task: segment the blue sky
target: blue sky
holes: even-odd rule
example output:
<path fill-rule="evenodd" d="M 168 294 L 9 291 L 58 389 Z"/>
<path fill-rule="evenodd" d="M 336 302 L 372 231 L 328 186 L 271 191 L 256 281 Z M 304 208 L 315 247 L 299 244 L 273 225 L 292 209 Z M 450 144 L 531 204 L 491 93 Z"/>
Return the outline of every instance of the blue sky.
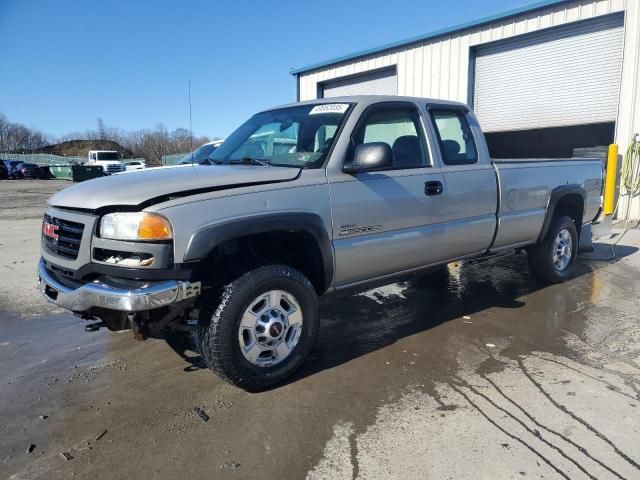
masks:
<path fill-rule="evenodd" d="M 102 117 L 107 125 L 128 130 L 151 127 L 162 122 L 169 128 L 188 127 L 187 84 L 191 78 L 194 134 L 225 137 L 248 116 L 261 108 L 295 101 L 294 79 L 288 74 L 291 69 L 482 17 L 528 3 L 523 0 L 393 0 L 256 1 L 158 0 L 0 0 L 0 109 L 11 121 L 23 123 L 55 136 L 95 128 L 97 118 Z"/>

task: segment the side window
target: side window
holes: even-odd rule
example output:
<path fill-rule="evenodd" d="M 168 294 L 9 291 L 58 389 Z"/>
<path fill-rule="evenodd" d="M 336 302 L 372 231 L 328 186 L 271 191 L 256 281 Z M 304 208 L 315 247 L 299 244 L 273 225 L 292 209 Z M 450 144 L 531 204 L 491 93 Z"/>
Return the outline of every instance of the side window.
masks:
<path fill-rule="evenodd" d="M 465 114 L 461 111 L 457 110 L 431 110 L 431 114 L 437 133 L 444 163 L 448 165 L 459 165 L 474 164 L 478 161 L 476 148 L 471 130 Z"/>
<path fill-rule="evenodd" d="M 369 110 L 352 138 L 352 156 L 356 147 L 361 144 L 375 142 L 383 142 L 388 144 L 392 149 L 394 161 L 392 169 L 415 168 L 428 166 L 425 144 L 419 121 L 419 115 L 416 108 L 408 105 L 382 105 Z"/>

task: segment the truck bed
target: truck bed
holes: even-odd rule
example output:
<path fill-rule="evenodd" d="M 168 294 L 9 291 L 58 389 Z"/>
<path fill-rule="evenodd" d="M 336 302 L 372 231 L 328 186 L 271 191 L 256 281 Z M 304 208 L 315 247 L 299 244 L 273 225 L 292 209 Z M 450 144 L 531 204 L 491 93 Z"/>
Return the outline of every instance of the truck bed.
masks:
<path fill-rule="evenodd" d="M 573 158 L 561 159 L 539 158 L 534 159 L 491 159 L 498 177 L 499 192 L 498 217 L 499 225 L 493 249 L 497 250 L 506 246 L 521 246 L 537 242 L 551 197 L 551 192 L 559 187 L 572 188 L 583 191 L 585 198 L 583 216 L 583 223 L 590 223 L 598 214 L 601 202 L 603 167 L 601 159 Z"/>
<path fill-rule="evenodd" d="M 589 162 L 596 161 L 602 163 L 601 159 L 597 158 L 587 157 L 570 157 L 568 158 L 491 158 L 491 161 L 496 164 L 515 163 L 547 163 L 570 162 Z"/>

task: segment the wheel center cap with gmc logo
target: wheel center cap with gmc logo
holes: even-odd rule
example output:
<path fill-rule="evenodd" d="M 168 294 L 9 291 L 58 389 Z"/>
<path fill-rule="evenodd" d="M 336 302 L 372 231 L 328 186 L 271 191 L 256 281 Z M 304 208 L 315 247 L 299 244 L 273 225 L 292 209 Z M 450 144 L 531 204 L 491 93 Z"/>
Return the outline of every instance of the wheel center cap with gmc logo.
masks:
<path fill-rule="evenodd" d="M 275 322 L 270 326 L 269 331 L 269 333 L 272 338 L 277 338 L 282 334 L 283 328 L 283 324 L 279 322 Z"/>

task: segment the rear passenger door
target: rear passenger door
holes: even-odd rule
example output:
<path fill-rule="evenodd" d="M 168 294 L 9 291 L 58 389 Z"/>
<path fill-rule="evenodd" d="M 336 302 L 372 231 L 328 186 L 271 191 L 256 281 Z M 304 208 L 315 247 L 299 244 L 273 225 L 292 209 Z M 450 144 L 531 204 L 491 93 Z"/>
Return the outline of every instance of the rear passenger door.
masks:
<path fill-rule="evenodd" d="M 331 196 L 334 246 L 336 259 L 336 285 L 340 286 L 405 270 L 436 262 L 446 256 L 446 246 L 442 236 L 445 230 L 443 224 L 447 210 L 445 197 L 441 195 L 444 178 L 441 172 L 433 168 L 423 124 L 424 119 L 416 105 L 409 102 L 385 102 L 372 105 L 363 112 L 353 131 L 344 161 L 353 156 L 356 147 L 362 143 L 385 142 L 392 148 L 394 163 L 388 170 L 347 174 L 342 172 L 328 173 Z M 441 241 L 429 242 L 437 237 Z"/>
<path fill-rule="evenodd" d="M 456 104 L 432 104 L 427 106 L 428 117 L 438 145 L 437 152 L 439 159 L 440 169 L 444 176 L 446 199 L 447 242 L 450 258 L 458 258 L 466 255 L 478 253 L 488 249 L 492 242 L 496 227 L 496 215 L 498 196 L 496 173 L 491 163 L 484 141 L 484 137 L 475 117 L 469 113 L 465 106 Z"/>

